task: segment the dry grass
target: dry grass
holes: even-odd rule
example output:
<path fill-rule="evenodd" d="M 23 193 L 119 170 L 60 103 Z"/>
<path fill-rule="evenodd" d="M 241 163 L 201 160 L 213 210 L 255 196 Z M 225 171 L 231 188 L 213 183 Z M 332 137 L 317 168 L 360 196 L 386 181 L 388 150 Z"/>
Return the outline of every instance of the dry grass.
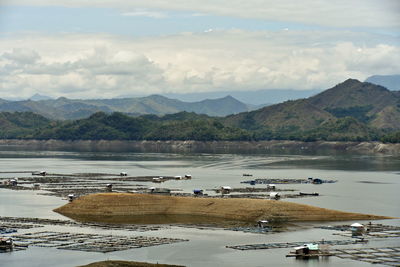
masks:
<path fill-rule="evenodd" d="M 208 217 L 221 218 L 229 220 L 250 221 L 255 221 L 259 219 L 266 219 L 278 221 L 329 221 L 362 220 L 389 219 L 390 217 L 337 211 L 306 205 L 282 201 L 255 199 L 234 199 L 182 197 L 142 194 L 120 193 L 102 193 L 84 196 L 54 210 L 57 212 L 70 217 L 83 216 L 135 216 L 158 215 L 182 215 L 200 217 Z"/>

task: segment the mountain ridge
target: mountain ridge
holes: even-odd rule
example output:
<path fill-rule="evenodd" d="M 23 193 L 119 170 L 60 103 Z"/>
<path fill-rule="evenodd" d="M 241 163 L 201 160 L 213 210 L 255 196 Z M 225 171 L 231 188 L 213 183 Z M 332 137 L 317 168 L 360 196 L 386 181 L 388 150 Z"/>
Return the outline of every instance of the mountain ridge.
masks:
<path fill-rule="evenodd" d="M 375 139 L 379 134 L 373 129 L 378 129 L 384 131 L 400 130 L 400 96 L 397 94 L 381 86 L 359 81 L 354 79 L 349 79 L 314 96 L 304 99 L 295 100 L 273 105 L 254 111 L 227 116 L 223 122 L 230 126 L 248 130 L 258 131 L 262 138 L 272 138 L 278 136 L 289 139 L 293 136 L 298 136 L 301 131 L 307 138 L 318 139 L 318 133 L 332 139 L 346 139 L 347 134 L 346 131 L 354 133 L 358 131 L 354 136 L 361 139 Z M 340 134 L 336 136 L 330 134 L 328 128 L 332 131 L 336 128 Z M 348 117 L 353 118 L 353 120 L 345 119 Z"/>
<path fill-rule="evenodd" d="M 249 110 L 247 105 L 230 96 L 228 96 L 218 99 L 208 99 L 196 102 L 185 102 L 178 100 L 169 98 L 159 95 L 151 95 L 146 97 L 134 98 L 102 99 L 90 99 L 86 100 L 78 99 L 69 99 L 64 97 L 60 97 L 56 99 L 47 99 L 34 101 L 30 100 L 10 101 L 0 99 L 0 111 L 13 112 L 33 112 L 44 116 L 51 119 L 59 119 L 64 120 L 79 119 L 87 117 L 97 112 L 103 112 L 107 113 L 120 112 L 135 116 L 150 114 L 161 115 L 177 113 L 183 111 L 194 112 L 211 116 L 224 116 Z"/>
<path fill-rule="evenodd" d="M 292 100 L 269 106 L 253 111 L 248 111 L 224 117 L 212 117 L 187 111 L 163 116 L 152 114 L 143 115 L 136 117 L 129 116 L 120 112 L 97 112 L 84 119 L 63 122 L 59 121 L 50 121 L 42 127 L 36 127 L 29 124 L 20 126 L 9 132 L 9 136 L 15 138 L 27 138 L 70 140 L 185 140 L 210 141 L 294 140 L 309 141 L 367 141 L 386 140 L 390 142 L 400 142 L 400 96 L 380 86 L 365 82 L 349 79 L 312 97 L 296 100 Z M 132 105 L 131 101 L 140 101 L 141 108 L 154 111 L 166 101 L 170 104 L 169 108 L 173 109 L 182 104 L 179 100 L 172 100 L 158 95 L 154 95 L 149 97 L 137 100 L 133 99 L 119 99 L 116 103 L 112 100 L 91 100 L 90 104 L 94 107 L 105 109 L 110 108 L 112 103 L 125 111 L 125 105 Z M 206 100 L 196 103 L 185 103 L 194 111 L 208 106 L 218 110 L 216 102 L 221 101 L 236 105 L 235 99 L 229 96 L 219 100 Z M 68 106 L 72 109 L 84 103 L 71 101 L 65 98 L 59 98 L 53 102 L 60 106 Z M 32 106 L 37 105 L 48 112 L 45 106 L 46 101 L 25 101 Z M 3 122 L 4 128 L 13 128 L 12 123 L 7 121 L 11 113 L 7 113 Z M 24 113 L 16 113 L 17 120 L 24 120 Z"/>

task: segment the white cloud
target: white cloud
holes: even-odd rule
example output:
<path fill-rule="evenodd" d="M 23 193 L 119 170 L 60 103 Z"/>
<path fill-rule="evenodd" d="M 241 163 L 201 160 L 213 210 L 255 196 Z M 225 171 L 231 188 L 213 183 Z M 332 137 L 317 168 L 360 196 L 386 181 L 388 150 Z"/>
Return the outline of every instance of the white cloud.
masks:
<path fill-rule="evenodd" d="M 126 16 L 141 17 L 147 17 L 151 18 L 160 19 L 167 18 L 168 16 L 167 12 L 153 11 L 145 9 L 135 9 L 135 10 L 128 12 L 121 13 L 122 16 Z"/>
<path fill-rule="evenodd" d="M 222 90 L 246 90 L 290 88 L 297 89 L 328 88 L 348 78 L 356 78 L 362 80 L 373 74 L 400 74 L 400 46 L 376 36 L 363 33 L 341 32 L 309 31 L 248 32 L 239 30 L 223 31 L 216 30 L 208 33 L 188 33 L 179 35 L 138 39 L 131 39 L 106 35 L 78 35 L 68 34 L 53 36 L 28 35 L 0 40 L 0 82 L 2 97 L 30 96 L 37 92 L 53 96 L 84 97 L 113 97 L 121 95 L 172 92 L 194 92 Z"/>
<path fill-rule="evenodd" d="M 151 9 L 157 9 L 185 11 L 194 13 L 241 17 L 244 18 L 253 18 L 273 21 L 290 22 L 296 22 L 319 25 L 338 27 L 389 27 L 398 28 L 400 25 L 400 1 L 396 0 L 333 0 L 329 1 L 323 0 L 304 0 L 300 1 L 296 0 L 254 0 L 250 1 L 236 0 L 230 0 L 228 4 L 225 0 L 205 0 L 201 1 L 195 0 L 133 0 L 129 1 L 123 0 L 93 0 L 89 1 L 73 0 L 3 0 L 0 4 L 33 6 L 31 5 L 50 6 L 57 5 L 71 7 L 103 7 L 120 9 L 124 13 L 129 13 L 135 10 L 144 8 L 148 11 Z"/>

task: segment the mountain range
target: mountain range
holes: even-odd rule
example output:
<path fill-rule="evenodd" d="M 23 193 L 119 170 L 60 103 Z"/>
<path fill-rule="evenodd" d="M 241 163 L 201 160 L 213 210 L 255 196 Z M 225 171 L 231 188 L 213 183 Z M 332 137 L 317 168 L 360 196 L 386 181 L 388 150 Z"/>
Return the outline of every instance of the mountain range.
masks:
<path fill-rule="evenodd" d="M 184 93 L 178 94 L 179 93 L 162 94 L 167 97 L 178 99 L 182 101 L 196 101 L 197 99 L 218 98 L 224 97 L 228 94 L 233 97 L 244 103 L 251 105 L 256 108 L 262 108 L 262 107 L 282 102 L 288 100 L 294 100 L 309 97 L 317 94 L 323 90 L 318 89 L 308 90 L 281 89 L 263 89 L 265 90 L 247 91 L 230 91 L 210 92 L 188 93 Z"/>
<path fill-rule="evenodd" d="M 224 106 L 237 105 L 237 100 L 231 97 L 215 100 L 207 100 L 200 102 L 188 103 L 159 96 L 135 99 L 88 100 L 84 103 L 61 98 L 52 102 L 55 107 L 62 106 L 64 110 L 80 110 L 90 104 L 94 107 L 103 107 L 107 112 L 98 112 L 87 118 L 73 121 L 53 121 L 30 112 L 18 113 L 1 112 L 0 123 L 1 127 L 0 137 L 7 138 L 59 139 L 66 140 L 88 139 L 93 140 L 107 139 L 138 140 L 268 140 L 272 139 L 287 140 L 303 140 L 307 141 L 322 140 L 349 141 L 388 140 L 392 142 L 400 142 L 400 96 L 397 91 L 390 91 L 384 87 L 370 83 L 349 79 L 316 95 L 304 99 L 292 100 L 251 111 L 246 111 L 224 117 L 212 117 L 187 111 L 161 116 L 156 115 L 157 108 L 166 113 L 182 107 L 204 113 L 211 107 L 213 112 L 217 112 L 220 107 L 215 107 L 220 101 L 228 103 Z M 131 116 L 121 113 L 111 113 L 111 107 L 126 111 L 132 111 L 131 106 L 140 107 L 141 112 L 150 114 L 138 116 Z M 35 103 L 45 110 L 45 104 L 48 100 L 26 102 Z M 0 107 L 13 104 L 5 101 Z M 168 103 L 168 110 L 164 102 Z"/>
<path fill-rule="evenodd" d="M 208 99 L 196 102 L 186 102 L 169 98 L 159 95 L 153 95 L 146 97 L 111 99 L 91 99 L 87 100 L 73 99 L 62 97 L 55 99 L 49 99 L 40 95 L 35 95 L 33 99 L 18 101 L 11 101 L 0 99 L 0 111 L 15 112 L 31 112 L 39 114 L 49 119 L 70 120 L 85 118 L 97 112 L 103 112 L 107 113 L 120 112 L 128 114 L 132 116 L 138 116 L 146 114 L 151 114 L 160 115 L 171 114 L 183 111 L 192 112 L 214 116 L 225 116 L 231 114 L 239 113 L 253 109 L 254 107 L 241 102 L 230 96 L 226 96 L 218 99 Z"/>

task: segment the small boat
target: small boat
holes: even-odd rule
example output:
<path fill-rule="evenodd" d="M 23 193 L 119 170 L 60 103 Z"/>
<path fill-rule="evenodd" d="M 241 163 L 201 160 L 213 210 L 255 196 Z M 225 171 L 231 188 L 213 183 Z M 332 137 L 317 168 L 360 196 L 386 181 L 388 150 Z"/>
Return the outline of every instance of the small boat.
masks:
<path fill-rule="evenodd" d="M 299 195 L 304 196 L 319 196 L 319 193 L 315 192 L 310 193 L 300 192 Z"/>

